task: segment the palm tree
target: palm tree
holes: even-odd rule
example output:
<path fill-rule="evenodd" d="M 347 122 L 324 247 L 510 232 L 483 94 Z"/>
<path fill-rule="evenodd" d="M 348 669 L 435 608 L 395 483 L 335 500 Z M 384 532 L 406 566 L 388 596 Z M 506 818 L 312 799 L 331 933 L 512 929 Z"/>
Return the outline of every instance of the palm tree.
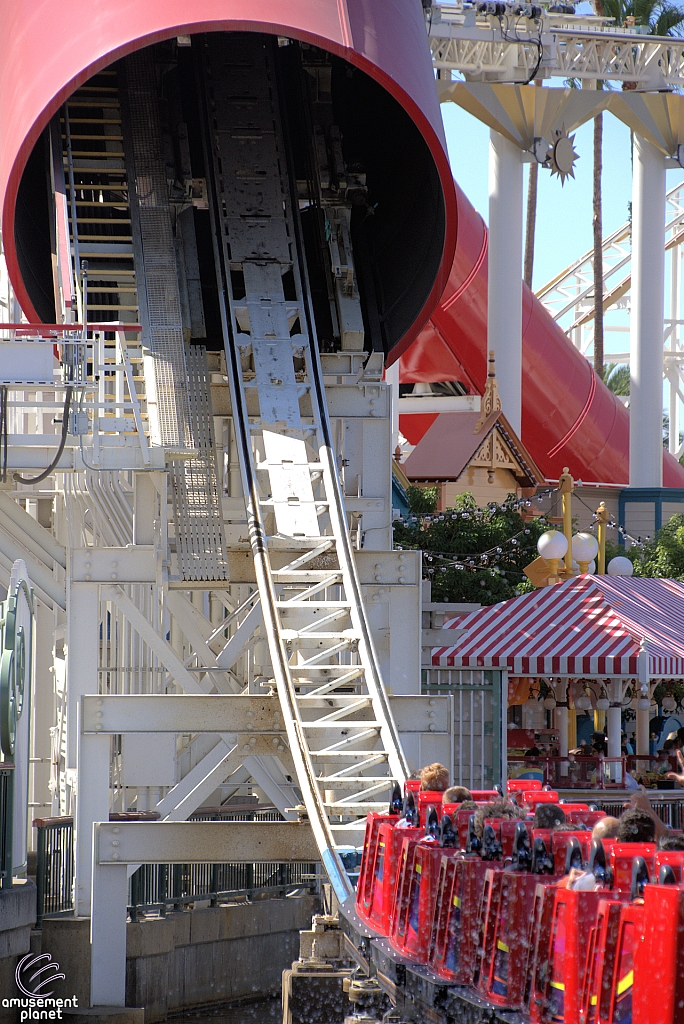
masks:
<path fill-rule="evenodd" d="M 532 288 L 535 234 L 539 163 L 534 159 L 529 167 L 525 244 L 524 255 L 524 280 L 528 286 Z"/>
<path fill-rule="evenodd" d="M 603 377 L 604 382 L 611 391 L 616 395 L 622 397 L 628 397 L 630 393 L 630 370 L 628 365 L 610 363 L 605 365 Z"/>
<path fill-rule="evenodd" d="M 626 18 L 634 18 L 636 25 L 647 26 L 650 34 L 661 36 L 684 34 L 684 10 L 666 0 L 600 0 L 600 8 L 597 0 L 596 6 L 597 12 L 606 17 L 613 18 L 618 26 L 626 25 Z"/>
<path fill-rule="evenodd" d="M 538 180 L 539 165 L 534 159 L 529 166 L 528 188 L 524 258 L 524 280 L 530 289 L 532 288 L 535 236 Z M 542 79 L 534 79 L 534 87 L 542 87 Z"/>

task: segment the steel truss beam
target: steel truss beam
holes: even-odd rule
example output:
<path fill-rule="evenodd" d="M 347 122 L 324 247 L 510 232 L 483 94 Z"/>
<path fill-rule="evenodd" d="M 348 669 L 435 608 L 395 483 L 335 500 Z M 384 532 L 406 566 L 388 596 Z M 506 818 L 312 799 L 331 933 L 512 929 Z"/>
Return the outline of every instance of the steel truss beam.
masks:
<path fill-rule="evenodd" d="M 684 80 L 684 39 L 646 35 L 612 26 L 609 19 L 594 17 L 573 17 L 545 13 L 538 19 L 525 18 L 511 10 L 500 18 L 464 10 L 463 4 L 443 5 L 434 3 L 429 31 L 433 65 L 441 75 L 451 77 L 451 72 L 463 74 L 468 81 L 527 82 L 533 77 L 634 82 L 642 89 L 656 90 L 681 85 Z"/>

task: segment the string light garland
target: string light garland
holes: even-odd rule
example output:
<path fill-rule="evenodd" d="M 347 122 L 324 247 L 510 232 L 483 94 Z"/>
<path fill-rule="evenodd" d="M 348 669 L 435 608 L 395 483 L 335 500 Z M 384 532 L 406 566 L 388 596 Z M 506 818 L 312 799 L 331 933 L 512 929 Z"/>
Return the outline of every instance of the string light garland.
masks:
<path fill-rule="evenodd" d="M 547 495 L 556 492 L 554 487 L 531 498 L 518 498 L 512 495 L 500 504 L 489 502 L 483 507 L 476 506 L 473 499 L 458 502 L 456 506 L 443 511 L 413 511 L 395 518 L 396 538 L 395 549 L 422 549 L 423 578 L 431 580 L 442 600 L 461 600 L 499 601 L 515 596 L 517 587 L 527 580 L 522 568 L 536 555 L 535 545 L 538 535 L 550 527 L 547 515 L 536 512 L 526 516 L 525 512 L 533 507 L 535 497 L 541 502 Z M 455 550 L 444 550 L 444 546 L 453 544 Z M 507 527 L 515 531 L 506 537 Z M 475 550 L 466 550 L 471 545 Z"/>
<path fill-rule="evenodd" d="M 419 522 L 422 527 L 436 522 L 474 519 L 480 521 L 486 520 L 486 516 L 502 512 L 516 512 L 523 508 L 532 508 L 532 499 L 515 499 L 508 500 L 500 505 L 491 504 L 484 508 L 474 507 L 468 510 L 461 510 L 449 509 L 445 512 L 413 513 L 406 515 L 399 515 L 395 520 L 395 524 L 400 523 L 406 526 L 412 526 Z M 540 504 L 545 496 L 556 492 L 555 487 L 534 496 Z M 536 522 L 546 522 L 546 515 L 534 517 Z"/>
<path fill-rule="evenodd" d="M 491 502 L 480 508 L 473 501 L 441 511 L 412 511 L 398 516 L 393 523 L 398 532 L 396 550 L 422 549 L 422 577 L 431 580 L 444 600 L 465 600 L 468 594 L 482 594 L 483 599 L 503 600 L 520 592 L 519 585 L 527 583 L 523 560 L 537 556 L 532 551 L 539 532 L 554 528 L 553 510 L 525 515 L 526 511 L 558 492 L 557 488 L 551 487 L 529 498 L 518 498 L 512 495 L 500 504 Z M 635 538 L 611 517 L 606 526 L 633 545 L 643 549 L 642 537 Z M 575 496 L 591 514 L 592 521 L 587 530 L 596 534 L 597 514 L 575 491 Z M 523 526 L 510 536 L 501 538 L 500 534 L 508 523 L 515 528 L 522 518 Z M 476 548 L 489 539 L 489 546 L 481 550 L 469 551 L 462 549 L 472 544 Z M 443 550 L 453 542 L 459 550 Z M 429 545 L 441 542 L 439 551 Z M 515 516 L 517 523 L 509 521 Z"/>

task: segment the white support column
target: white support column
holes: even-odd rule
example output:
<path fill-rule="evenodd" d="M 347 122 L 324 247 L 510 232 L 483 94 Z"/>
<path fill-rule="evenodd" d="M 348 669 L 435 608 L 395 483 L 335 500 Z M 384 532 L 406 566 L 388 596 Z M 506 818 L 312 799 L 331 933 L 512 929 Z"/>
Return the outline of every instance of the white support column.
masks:
<path fill-rule="evenodd" d="M 495 352 L 497 379 L 504 413 L 518 436 L 521 432 L 522 382 L 522 300 L 523 178 L 522 154 L 519 148 L 492 129 L 490 133 L 489 189 L 488 302 L 488 348 Z"/>
<path fill-rule="evenodd" d="M 70 583 L 67 588 L 67 752 L 66 769 L 76 769 L 78 741 L 77 715 L 81 695 L 98 693 L 98 653 L 100 621 L 98 584 Z"/>
<path fill-rule="evenodd" d="M 555 726 L 559 733 L 559 755 L 566 758 L 568 754 L 568 710 L 567 706 L 558 706 L 555 710 Z"/>
<path fill-rule="evenodd" d="M 98 846 L 98 826 L 94 825 L 92 840 L 93 858 L 92 864 L 93 892 L 91 926 L 91 1006 L 125 1006 L 126 956 L 126 927 L 128 892 L 128 880 L 127 865 L 100 865 L 97 860 Z"/>
<path fill-rule="evenodd" d="M 607 721 L 607 735 L 608 757 L 620 757 L 621 753 L 621 721 L 622 709 L 620 705 L 612 705 L 608 708 L 606 717 Z"/>
<path fill-rule="evenodd" d="M 680 245 L 676 245 L 670 252 L 670 317 L 672 321 L 671 329 L 668 341 L 668 350 L 674 354 L 679 348 L 680 329 L 678 324 L 680 303 L 681 261 L 682 251 Z M 668 416 L 669 414 L 668 451 L 675 456 L 679 447 L 679 400 L 677 392 L 678 376 L 678 367 L 670 362 L 668 377 L 669 389 Z"/>
<path fill-rule="evenodd" d="M 51 796 L 49 788 L 51 752 L 51 742 L 50 729 L 53 724 L 55 712 L 54 680 L 52 671 L 53 659 L 53 649 L 54 613 L 43 602 L 36 599 L 34 603 L 35 624 L 33 654 L 33 687 L 31 699 L 31 757 L 29 783 L 30 819 L 49 816 L 51 812 Z M 35 850 L 34 832 L 31 828 L 29 835 L 29 849 Z"/>
<path fill-rule="evenodd" d="M 666 174 L 664 155 L 649 142 L 635 133 L 634 141 L 633 197 L 632 210 L 632 265 L 630 346 L 630 487 L 662 487 L 662 406 L 663 329 L 664 295 L 664 247 Z"/>
<path fill-rule="evenodd" d="M 398 358 L 391 366 L 386 368 L 385 373 L 385 381 L 391 388 L 390 398 L 391 406 L 391 454 L 393 454 L 398 444 L 399 432 L 399 391 L 400 379 L 399 375 L 400 367 L 400 361 Z"/>
<path fill-rule="evenodd" d="M 75 917 L 86 917 L 91 915 L 91 897 L 93 854 L 91 846 L 94 822 L 108 822 L 109 813 L 110 735 L 79 734 L 78 762 L 74 848 L 76 852 L 75 869 Z M 126 897 L 124 896 L 122 906 L 126 907 Z M 80 734 L 80 711 L 79 707 L 79 730 Z"/>

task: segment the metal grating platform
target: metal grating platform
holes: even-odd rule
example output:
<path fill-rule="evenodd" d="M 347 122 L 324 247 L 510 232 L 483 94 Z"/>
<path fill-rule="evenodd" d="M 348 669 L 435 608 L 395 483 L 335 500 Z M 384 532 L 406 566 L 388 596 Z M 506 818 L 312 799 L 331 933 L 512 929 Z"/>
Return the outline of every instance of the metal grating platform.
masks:
<path fill-rule="evenodd" d="M 193 459 L 176 460 L 172 463 L 170 477 L 173 501 L 178 564 L 181 578 L 188 581 L 228 581 L 228 571 L 220 496 L 218 490 L 214 428 L 210 396 L 210 386 L 205 347 L 201 346 L 187 346 L 186 353 L 190 429 L 196 455 Z"/>
<path fill-rule="evenodd" d="M 140 307 L 144 331 L 142 343 L 148 346 L 154 366 L 156 397 L 158 443 L 167 450 L 185 450 L 192 446 L 189 423 L 185 351 L 175 251 L 164 161 L 161 149 L 162 132 L 156 102 L 155 68 L 152 57 L 145 51 L 128 57 L 124 63 L 126 89 L 125 118 L 129 148 L 127 155 L 133 168 L 135 185 L 130 194 L 134 238 L 140 251 L 140 259 L 135 261 L 144 271 L 144 280 L 139 280 Z"/>

